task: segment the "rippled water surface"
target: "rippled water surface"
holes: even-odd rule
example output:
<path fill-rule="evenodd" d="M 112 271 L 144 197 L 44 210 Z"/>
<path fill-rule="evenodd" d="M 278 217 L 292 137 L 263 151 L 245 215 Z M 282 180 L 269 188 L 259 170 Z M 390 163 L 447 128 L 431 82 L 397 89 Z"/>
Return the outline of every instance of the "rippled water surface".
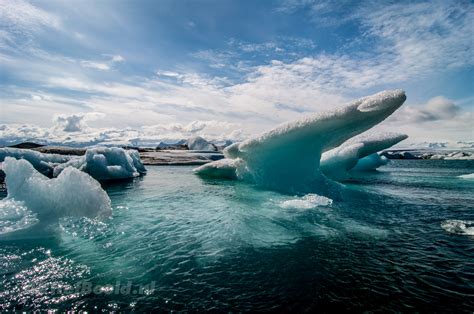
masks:
<path fill-rule="evenodd" d="M 48 231 L 37 234 L 33 229 L 28 237 L 0 242 L 0 309 L 31 309 L 212 310 L 373 310 L 382 309 L 401 310 L 474 311 L 474 235 L 470 234 L 474 219 L 474 182 L 457 176 L 474 172 L 474 161 L 394 161 L 376 172 L 359 175 L 341 188 L 340 197 L 330 200 L 316 195 L 296 196 L 262 190 L 240 182 L 201 179 L 193 174 L 190 167 L 148 167 L 148 174 L 142 178 L 105 187 L 113 203 L 113 217 L 103 221 L 84 219 L 62 219 L 59 226 L 49 226 Z"/>

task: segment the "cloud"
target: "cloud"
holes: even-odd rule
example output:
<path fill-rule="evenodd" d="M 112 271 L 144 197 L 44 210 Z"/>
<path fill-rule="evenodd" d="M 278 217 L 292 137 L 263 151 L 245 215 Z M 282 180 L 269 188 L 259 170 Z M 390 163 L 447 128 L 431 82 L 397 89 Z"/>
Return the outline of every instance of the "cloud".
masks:
<path fill-rule="evenodd" d="M 99 70 L 106 71 L 110 70 L 115 63 L 118 63 L 126 61 L 125 60 L 122 56 L 118 55 L 103 55 L 105 56 L 109 56 L 110 58 L 111 59 L 105 62 L 83 60 L 79 62 L 82 67 L 95 69 Z"/>
<path fill-rule="evenodd" d="M 84 116 L 80 115 L 75 115 L 67 116 L 59 115 L 54 118 L 54 122 L 56 122 L 61 128 L 64 132 L 79 132 L 83 130 L 82 119 L 83 121 Z"/>
<path fill-rule="evenodd" d="M 34 40 L 34 35 L 44 30 L 53 30 L 60 31 L 62 26 L 62 20 L 56 15 L 41 9 L 33 5 L 26 1 L 20 0 L 16 1 L 6 0 L 0 0 L 0 48 L 11 50 L 15 52 L 31 45 Z"/>
<path fill-rule="evenodd" d="M 171 142 L 175 142 L 179 140 L 188 138 L 196 134 L 199 134 L 207 139 L 215 141 L 236 140 L 241 140 L 248 136 L 248 134 L 239 129 L 237 124 L 213 120 L 199 120 L 193 121 L 188 124 L 175 123 L 151 125 L 135 128 L 124 128 L 120 129 L 114 128 L 90 127 L 85 124 L 85 121 L 94 116 L 94 112 L 90 118 L 88 114 L 60 115 L 55 116 L 56 126 L 49 128 L 43 128 L 32 125 L 0 125 L 0 145 L 10 145 L 26 141 L 33 141 L 53 145 L 58 144 L 76 146 L 107 145 L 138 145 L 155 147 L 160 141 Z"/>
<path fill-rule="evenodd" d="M 110 66 L 108 64 L 104 63 L 95 62 L 91 61 L 80 61 L 81 66 L 83 67 L 95 69 L 102 70 L 107 71 L 105 70 L 110 70 Z"/>
<path fill-rule="evenodd" d="M 399 113 L 395 114 L 393 119 L 403 123 L 421 123 L 438 121 L 447 120 L 451 120 L 465 114 L 462 110 L 462 108 L 455 104 L 453 100 L 448 99 L 442 96 L 439 96 L 432 98 L 425 104 L 421 106 L 404 106 Z"/>
<path fill-rule="evenodd" d="M 464 2 L 410 3 L 381 5 L 376 2 L 364 2 L 352 10 L 341 9 L 340 3 L 331 6 L 329 1 L 294 1 L 294 8 L 280 11 L 288 15 L 304 6 L 320 22 L 337 12 L 342 14 L 341 23 L 353 23 L 357 31 L 362 31 L 357 38 L 349 37 L 350 43 L 333 52 L 317 46 L 318 42 L 306 38 L 276 37 L 258 42 L 250 42 L 234 39 L 223 40 L 224 48 L 215 50 L 203 49 L 191 54 L 191 62 L 201 62 L 205 66 L 165 65 L 167 71 L 159 70 L 152 74 L 141 74 L 117 66 L 126 59 L 111 47 L 114 54 L 97 54 L 72 58 L 53 51 L 44 51 L 33 45 L 20 53 L 0 54 L 0 61 L 7 72 L 31 88 L 23 92 L 21 86 L 10 86 L 2 92 L 3 117 L 8 123 L 37 121 L 39 125 L 46 126 L 53 113 L 62 112 L 55 130 L 81 130 L 85 138 L 119 141 L 121 137 L 159 138 L 185 136 L 193 132 L 218 137 L 224 134 L 250 134 L 265 130 L 281 122 L 342 105 L 349 100 L 381 89 L 415 85 L 419 79 L 443 76 L 445 72 L 473 65 L 471 36 L 472 6 Z M 63 29 L 59 18 L 26 2 L 20 2 L 19 8 L 12 9 L 14 17 L 1 18 L 1 23 L 7 22 L 10 26 L 0 31 L 0 36 L 7 44 L 16 39 L 13 29 L 31 33 L 41 29 Z M 449 104 L 445 99 L 421 106 L 409 106 L 413 119 L 402 123 L 442 122 L 446 127 L 451 115 L 457 118 L 466 116 L 465 110 L 454 104 Z M 107 114 L 101 121 L 101 128 L 94 129 L 78 111 L 98 111 Z M 26 22 L 18 20 L 21 10 L 30 12 L 32 18 Z M 159 69 L 155 62 L 145 66 L 134 64 L 131 68 Z M 77 43 L 78 35 L 92 37 L 73 30 L 68 30 Z M 453 133 L 465 137 L 467 130 Z M 23 112 L 37 112 L 26 118 Z M 221 121 L 222 125 L 202 121 Z M 136 56 L 129 57 L 122 52 L 129 60 L 137 60 Z M 37 136 L 48 133 L 46 127 Z M 205 69 L 212 68 L 206 73 L 196 71 Z M 124 128 L 124 134 L 113 128 Z M 31 29 L 24 23 L 33 23 Z"/>
<path fill-rule="evenodd" d="M 6 0 L 0 0 L 0 25 L 1 25 L 11 32 L 24 34 L 39 30 L 41 27 L 58 28 L 61 26 L 61 21 L 59 17 L 36 7 L 25 1 L 21 0 L 14 1 Z"/>
<path fill-rule="evenodd" d="M 104 116 L 102 113 L 94 112 L 88 112 L 90 113 L 82 114 L 63 115 L 61 114 L 53 116 L 53 122 L 57 125 L 55 126 L 64 132 L 79 132 L 84 131 L 88 128 L 86 122 L 95 120 Z"/>
<path fill-rule="evenodd" d="M 111 62 L 124 62 L 125 60 L 125 58 L 124 58 L 120 55 L 112 55 Z"/>

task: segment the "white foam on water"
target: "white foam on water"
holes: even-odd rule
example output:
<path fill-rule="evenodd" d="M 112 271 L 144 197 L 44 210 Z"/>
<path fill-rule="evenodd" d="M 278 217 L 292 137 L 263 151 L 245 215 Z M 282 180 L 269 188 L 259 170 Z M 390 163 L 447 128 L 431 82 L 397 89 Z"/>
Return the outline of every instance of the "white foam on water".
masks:
<path fill-rule="evenodd" d="M 284 201 L 280 203 L 280 207 L 285 208 L 306 209 L 310 209 L 315 208 L 321 206 L 328 206 L 332 205 L 333 201 L 326 197 L 315 194 L 306 194 L 306 195 L 289 200 Z"/>
<path fill-rule="evenodd" d="M 462 220 L 446 220 L 441 223 L 441 227 L 446 231 L 450 233 L 462 235 L 465 235 L 474 236 L 474 221 Z"/>
<path fill-rule="evenodd" d="M 469 173 L 471 174 L 467 174 L 458 176 L 458 178 L 470 180 L 474 180 L 474 173 Z"/>

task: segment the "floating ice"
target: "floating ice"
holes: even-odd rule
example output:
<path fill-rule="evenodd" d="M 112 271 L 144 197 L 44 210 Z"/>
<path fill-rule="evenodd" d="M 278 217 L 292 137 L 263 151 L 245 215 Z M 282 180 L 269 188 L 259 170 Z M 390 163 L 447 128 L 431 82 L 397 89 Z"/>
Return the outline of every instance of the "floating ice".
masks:
<path fill-rule="evenodd" d="M 284 201 L 279 205 L 283 208 L 309 209 L 314 208 L 320 206 L 330 206 L 333 201 L 326 197 L 315 194 L 306 194 L 304 196 L 289 200 Z"/>
<path fill-rule="evenodd" d="M 41 220 L 49 220 L 67 216 L 70 217 L 87 217 L 106 216 L 111 214 L 111 203 L 109 197 L 101 187 L 99 183 L 87 174 L 71 167 L 65 168 L 57 178 L 50 179 L 36 171 L 28 161 L 24 160 L 17 160 L 8 156 L 4 161 L 3 168 L 6 175 L 5 181 L 7 186 L 8 195 L 6 199 L 0 201 L 2 212 L 11 211 L 20 202 L 30 211 L 36 215 Z"/>
<path fill-rule="evenodd" d="M 326 177 L 322 174 L 319 166 L 322 153 L 340 145 L 350 138 L 365 131 L 384 120 L 403 104 L 406 99 L 404 91 L 400 90 L 390 90 L 360 99 L 343 108 L 329 112 L 314 115 L 310 117 L 282 125 L 268 132 L 240 143 L 236 143 L 229 146 L 223 151 L 226 159 L 241 159 L 236 170 L 235 177 L 252 181 L 262 186 L 278 190 L 300 193 L 324 189 L 328 186 Z M 214 162 L 205 167 L 196 168 L 195 172 L 200 175 L 212 173 L 215 175 L 221 173 L 228 177 L 231 171 L 232 165 L 230 161 L 220 161 L 218 165 Z M 225 171 L 219 170 L 225 165 Z M 211 171 L 212 167 L 215 171 Z"/>
<path fill-rule="evenodd" d="M 462 235 L 467 235 L 474 236 L 474 221 L 458 220 L 447 220 L 441 223 L 441 227 L 446 231 L 450 233 Z"/>
<path fill-rule="evenodd" d="M 343 180 L 349 177 L 348 171 L 352 169 L 363 170 L 371 170 L 387 163 L 388 159 L 384 157 L 380 157 L 376 152 L 390 147 L 407 138 L 408 136 L 404 134 L 386 133 L 380 134 L 371 134 L 355 137 L 347 141 L 343 145 L 322 154 L 320 166 L 323 173 L 332 179 L 337 180 Z"/>
<path fill-rule="evenodd" d="M 189 150 L 208 151 L 217 151 L 217 149 L 215 145 L 209 142 L 203 138 L 199 136 L 195 136 L 190 138 L 187 140 L 187 145 Z"/>
<path fill-rule="evenodd" d="M 64 164 L 58 165 L 54 170 L 54 175 L 57 176 L 65 169 L 70 166 L 76 168 L 89 174 L 97 180 L 107 180 L 131 178 L 136 177 L 147 172 L 140 159 L 139 153 L 134 150 L 125 150 L 121 148 L 111 147 L 113 148 L 100 147 L 98 148 L 92 148 L 87 150 L 85 155 L 71 160 Z"/>
<path fill-rule="evenodd" d="M 459 178 L 464 179 L 470 180 L 474 180 L 474 173 L 469 173 L 471 174 L 467 174 L 458 176 Z"/>
<path fill-rule="evenodd" d="M 72 156 L 68 156 L 56 154 L 46 154 L 42 153 L 32 150 L 28 149 L 8 148 L 0 148 L 0 162 L 4 161 L 6 157 L 12 157 L 16 159 L 24 159 L 31 163 L 35 169 L 43 174 L 48 176 L 52 176 L 55 165 L 69 161 Z"/>

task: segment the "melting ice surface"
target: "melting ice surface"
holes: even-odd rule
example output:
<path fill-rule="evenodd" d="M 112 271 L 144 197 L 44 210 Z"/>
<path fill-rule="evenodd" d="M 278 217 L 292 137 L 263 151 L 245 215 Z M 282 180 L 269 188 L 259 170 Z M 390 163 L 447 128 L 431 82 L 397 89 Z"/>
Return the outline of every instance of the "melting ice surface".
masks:
<path fill-rule="evenodd" d="M 318 114 L 307 118 L 284 124 L 259 136 L 231 145 L 224 150 L 225 159 L 199 167 L 194 171 L 200 175 L 217 177 L 221 172 L 223 177 L 233 177 L 250 181 L 264 187 L 287 192 L 303 193 L 320 191 L 326 194 L 332 185 L 321 172 L 319 165 L 322 153 L 338 146 L 354 136 L 367 130 L 384 120 L 403 104 L 406 99 L 405 93 L 401 90 L 389 90 L 357 100 L 351 104 L 335 111 Z M 231 174 L 234 167 L 235 176 Z"/>

